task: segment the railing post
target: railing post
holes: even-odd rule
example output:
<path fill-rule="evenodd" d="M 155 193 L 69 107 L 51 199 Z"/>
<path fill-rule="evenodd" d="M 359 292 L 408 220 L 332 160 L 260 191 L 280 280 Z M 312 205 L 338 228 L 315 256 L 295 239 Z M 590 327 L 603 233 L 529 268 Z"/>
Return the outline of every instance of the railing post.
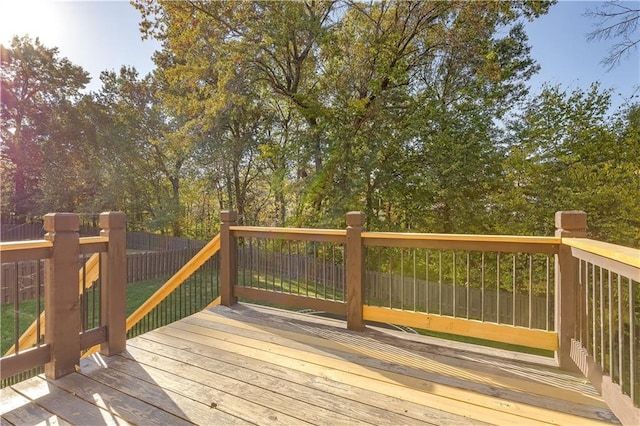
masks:
<path fill-rule="evenodd" d="M 111 356 L 126 350 L 126 295 L 127 273 L 125 214 L 121 212 L 106 212 L 100 214 L 99 223 L 101 229 L 100 236 L 108 238 L 108 251 L 101 254 L 101 284 L 100 288 L 101 294 L 101 325 L 107 327 L 107 341 L 101 344 L 100 352 L 104 355 Z"/>
<path fill-rule="evenodd" d="M 45 239 L 53 243 L 52 256 L 45 261 L 45 316 L 46 320 L 45 341 L 51 345 L 51 361 L 45 365 L 45 374 L 47 378 L 56 379 L 75 371 L 75 366 L 79 364 L 80 352 L 80 338 L 79 333 L 81 328 L 79 294 L 78 290 L 79 246 L 79 219 L 76 214 L 68 213 L 45 214 L 44 221 Z"/>
<path fill-rule="evenodd" d="M 230 227 L 236 225 L 237 217 L 237 213 L 230 211 L 221 211 L 221 217 L 220 240 L 220 289 L 221 305 L 230 306 L 237 303 L 237 299 L 233 294 L 233 288 L 237 283 L 238 274 L 237 269 L 237 239 L 231 234 Z"/>
<path fill-rule="evenodd" d="M 578 294 L 578 262 L 572 255 L 570 246 L 560 244 L 558 253 L 555 257 L 555 329 L 558 335 L 558 350 L 555 355 L 556 360 L 562 369 L 579 372 L 578 368 L 571 358 L 571 340 L 577 336 L 577 319 L 579 299 Z M 586 238 L 587 218 L 585 211 L 557 211 L 555 215 L 556 237 L 565 238 Z"/>
<path fill-rule="evenodd" d="M 364 328 L 363 311 L 363 294 L 364 272 L 364 248 L 362 239 L 362 235 L 365 218 L 364 213 L 352 211 L 347 213 L 346 218 L 347 227 L 346 232 L 346 262 L 347 310 L 347 329 L 361 332 Z"/>

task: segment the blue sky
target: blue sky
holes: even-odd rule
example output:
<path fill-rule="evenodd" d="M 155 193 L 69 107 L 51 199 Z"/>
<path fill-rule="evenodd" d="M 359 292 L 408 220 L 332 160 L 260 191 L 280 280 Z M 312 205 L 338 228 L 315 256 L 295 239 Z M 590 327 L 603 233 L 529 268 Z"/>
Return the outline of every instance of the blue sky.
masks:
<path fill-rule="evenodd" d="M 152 54 L 160 45 L 154 41 L 142 41 L 138 28 L 140 17 L 137 11 L 126 1 L 50 1 L 4 0 L 0 5 L 0 13 L 3 17 L 0 33 L 0 42 L 7 45 L 13 35 L 27 33 L 33 37 L 38 36 L 46 46 L 59 48 L 61 54 L 91 73 L 92 81 L 89 85 L 89 90 L 98 90 L 100 86 L 99 73 L 103 70 L 117 70 L 122 65 L 134 65 L 142 75 L 153 69 Z M 586 42 L 586 34 L 593 29 L 594 19 L 583 16 L 585 10 L 596 8 L 600 2 L 561 1 L 550 9 L 550 13 L 526 25 L 532 48 L 532 55 L 541 66 L 540 73 L 530 81 L 534 94 L 544 82 L 561 85 L 570 90 L 581 88 L 586 89 L 595 81 L 599 81 L 604 88 L 612 88 L 614 96 L 614 109 L 635 94 L 635 101 L 640 101 L 640 53 L 636 50 L 633 55 L 610 72 L 600 63 L 612 41 Z"/>

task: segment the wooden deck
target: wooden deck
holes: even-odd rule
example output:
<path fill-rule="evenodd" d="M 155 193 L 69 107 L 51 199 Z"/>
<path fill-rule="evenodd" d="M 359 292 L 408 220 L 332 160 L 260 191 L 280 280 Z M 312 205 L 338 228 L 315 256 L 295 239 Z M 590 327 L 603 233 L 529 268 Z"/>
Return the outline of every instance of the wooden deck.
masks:
<path fill-rule="evenodd" d="M 451 343 L 400 332 L 370 327 L 363 334 L 347 331 L 343 321 L 249 305 L 237 305 L 232 308 L 216 307 L 128 341 L 128 352 L 109 358 L 95 356 L 82 362 L 78 372 L 51 383 L 38 376 L 0 391 L 0 412 L 3 424 L 24 425 L 47 424 L 109 424 L 172 425 L 193 424 L 212 425 L 231 424 L 340 425 L 371 424 L 378 425 L 443 424 L 549 424 L 582 425 L 618 422 L 585 378 L 562 372 L 551 366 L 530 364 L 538 358 L 494 350 L 470 351 L 468 345 Z"/>

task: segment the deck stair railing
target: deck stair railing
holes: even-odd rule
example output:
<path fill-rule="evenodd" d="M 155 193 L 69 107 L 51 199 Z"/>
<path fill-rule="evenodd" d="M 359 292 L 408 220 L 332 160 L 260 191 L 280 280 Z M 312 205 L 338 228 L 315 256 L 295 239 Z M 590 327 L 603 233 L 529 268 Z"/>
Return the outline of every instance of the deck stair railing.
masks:
<path fill-rule="evenodd" d="M 202 310 L 218 303 L 219 263 L 218 253 L 220 248 L 220 236 L 218 234 L 207 244 L 148 299 L 131 314 L 126 321 L 127 336 L 130 338 L 167 324 Z"/>

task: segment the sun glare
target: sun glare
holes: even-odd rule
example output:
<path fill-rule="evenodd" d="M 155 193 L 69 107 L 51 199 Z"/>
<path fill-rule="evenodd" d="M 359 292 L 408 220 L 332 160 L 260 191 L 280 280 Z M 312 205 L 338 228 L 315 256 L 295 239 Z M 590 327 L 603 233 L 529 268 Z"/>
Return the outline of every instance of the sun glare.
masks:
<path fill-rule="evenodd" d="M 31 1 L 9 0 L 0 2 L 0 44 L 9 45 L 12 38 L 17 35 L 19 36 L 28 35 L 33 39 L 39 37 L 41 42 L 48 47 L 56 46 L 61 36 L 64 26 L 64 20 L 56 7 L 56 2 L 40 1 Z"/>

